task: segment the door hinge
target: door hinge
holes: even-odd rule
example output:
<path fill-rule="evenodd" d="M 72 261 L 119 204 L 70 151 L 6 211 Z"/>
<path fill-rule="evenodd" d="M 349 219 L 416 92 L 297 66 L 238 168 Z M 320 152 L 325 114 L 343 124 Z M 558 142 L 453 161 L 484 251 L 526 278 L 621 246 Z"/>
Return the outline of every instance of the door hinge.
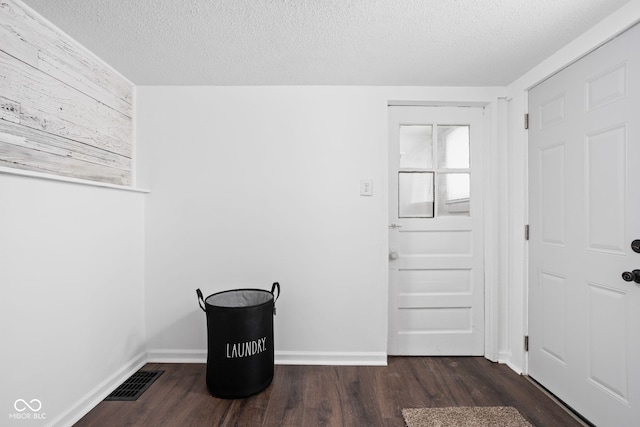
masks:
<path fill-rule="evenodd" d="M 529 129 L 529 114 L 527 113 L 525 114 L 524 115 L 524 126 L 525 130 Z"/>
<path fill-rule="evenodd" d="M 529 337 L 528 335 L 524 337 L 524 348 L 525 352 L 528 352 L 529 350 Z"/>
<path fill-rule="evenodd" d="M 527 224 L 526 223 L 524 232 L 525 238 L 525 240 L 528 241 L 529 239 L 530 231 L 529 224 Z"/>

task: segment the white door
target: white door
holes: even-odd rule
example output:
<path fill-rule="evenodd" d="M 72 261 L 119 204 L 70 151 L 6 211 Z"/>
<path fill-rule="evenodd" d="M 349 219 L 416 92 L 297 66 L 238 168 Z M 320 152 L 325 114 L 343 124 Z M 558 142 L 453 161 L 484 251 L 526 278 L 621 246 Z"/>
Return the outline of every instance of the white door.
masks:
<path fill-rule="evenodd" d="M 636 26 L 534 88 L 529 93 L 529 193 L 530 233 L 529 295 L 529 374 L 574 409 L 598 426 L 639 426 L 640 421 L 640 284 L 623 280 L 622 273 L 640 269 L 640 254 L 632 251 L 632 241 L 640 238 L 640 28 Z"/>
<path fill-rule="evenodd" d="M 483 110 L 479 108 L 447 107 L 389 107 L 389 157 L 390 161 L 389 190 L 390 245 L 389 274 L 389 328 L 388 353 L 392 355 L 484 355 L 484 321 L 482 167 Z"/>

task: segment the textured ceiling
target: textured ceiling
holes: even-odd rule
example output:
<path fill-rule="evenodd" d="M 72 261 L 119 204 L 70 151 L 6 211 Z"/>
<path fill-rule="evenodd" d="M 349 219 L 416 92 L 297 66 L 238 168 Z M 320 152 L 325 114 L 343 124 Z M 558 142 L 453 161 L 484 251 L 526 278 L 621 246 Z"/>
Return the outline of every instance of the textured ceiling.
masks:
<path fill-rule="evenodd" d="M 624 4 L 628 0 L 23 0 L 27 4 L 138 85 L 391 85 L 470 86 L 507 85 Z"/>

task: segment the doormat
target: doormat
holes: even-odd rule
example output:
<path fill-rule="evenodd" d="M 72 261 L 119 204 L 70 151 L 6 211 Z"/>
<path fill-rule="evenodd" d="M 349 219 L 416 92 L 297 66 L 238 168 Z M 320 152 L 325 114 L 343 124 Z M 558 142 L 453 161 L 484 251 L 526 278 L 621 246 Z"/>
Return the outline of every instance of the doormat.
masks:
<path fill-rule="evenodd" d="M 108 396 L 103 400 L 108 401 L 136 401 L 164 371 L 138 371 L 117 388 Z"/>
<path fill-rule="evenodd" d="M 489 426 L 494 427 L 533 427 L 530 423 L 524 419 L 520 413 L 514 407 L 447 407 L 445 408 L 417 408 L 403 409 L 402 412 L 407 427 L 485 427 Z"/>

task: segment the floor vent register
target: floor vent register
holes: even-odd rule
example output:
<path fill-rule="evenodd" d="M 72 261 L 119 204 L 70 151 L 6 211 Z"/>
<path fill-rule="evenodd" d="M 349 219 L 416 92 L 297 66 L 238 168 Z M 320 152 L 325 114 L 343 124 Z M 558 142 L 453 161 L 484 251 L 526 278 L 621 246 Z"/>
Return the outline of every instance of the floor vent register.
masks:
<path fill-rule="evenodd" d="M 164 371 L 138 371 L 117 388 L 108 396 L 105 399 L 105 401 L 136 401 Z"/>

